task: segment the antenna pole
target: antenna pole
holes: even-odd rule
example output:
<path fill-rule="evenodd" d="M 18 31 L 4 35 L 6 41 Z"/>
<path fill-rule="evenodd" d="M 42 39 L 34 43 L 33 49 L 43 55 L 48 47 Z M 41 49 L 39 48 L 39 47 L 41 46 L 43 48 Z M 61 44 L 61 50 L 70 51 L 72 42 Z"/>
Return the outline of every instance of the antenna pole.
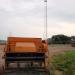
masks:
<path fill-rule="evenodd" d="M 47 0 L 44 0 L 45 6 L 45 38 L 47 41 Z"/>

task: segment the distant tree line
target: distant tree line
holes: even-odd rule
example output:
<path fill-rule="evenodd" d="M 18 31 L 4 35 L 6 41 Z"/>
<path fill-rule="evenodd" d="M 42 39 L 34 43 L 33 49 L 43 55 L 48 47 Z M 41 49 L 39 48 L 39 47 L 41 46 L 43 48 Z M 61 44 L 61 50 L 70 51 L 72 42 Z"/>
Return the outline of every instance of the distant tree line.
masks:
<path fill-rule="evenodd" d="M 0 40 L 0 45 L 5 45 L 6 44 L 6 40 Z"/>
<path fill-rule="evenodd" d="M 54 35 L 50 38 L 48 38 L 48 44 L 70 44 L 74 39 L 75 41 L 75 36 L 71 36 L 71 37 L 61 34 L 57 35 Z"/>

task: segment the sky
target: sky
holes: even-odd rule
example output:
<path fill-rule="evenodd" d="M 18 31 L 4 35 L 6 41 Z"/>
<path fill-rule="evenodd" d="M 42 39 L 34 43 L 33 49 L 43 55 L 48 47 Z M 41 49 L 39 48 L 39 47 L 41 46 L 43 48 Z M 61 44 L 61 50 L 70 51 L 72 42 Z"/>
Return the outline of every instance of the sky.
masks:
<path fill-rule="evenodd" d="M 44 33 L 45 27 L 45 5 L 44 0 L 0 0 L 0 39 L 7 39 L 8 36 L 13 36 L 17 37 L 15 36 L 22 37 L 39 37 L 43 38 L 45 37 Z M 47 17 L 48 27 L 48 38 L 52 36 L 52 35 L 63 34 L 68 36 L 72 36 L 75 35 L 75 0 L 47 0 L 47 9 L 48 9 L 47 13 L 48 19 Z"/>

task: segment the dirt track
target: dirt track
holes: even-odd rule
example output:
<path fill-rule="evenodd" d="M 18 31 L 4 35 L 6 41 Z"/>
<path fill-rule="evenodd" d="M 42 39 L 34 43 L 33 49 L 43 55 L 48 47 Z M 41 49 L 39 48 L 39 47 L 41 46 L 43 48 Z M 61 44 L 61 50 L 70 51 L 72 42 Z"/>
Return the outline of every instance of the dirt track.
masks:
<path fill-rule="evenodd" d="M 63 52 L 68 51 L 75 50 L 75 47 L 73 47 L 69 44 L 70 45 L 66 45 L 60 44 L 62 45 L 56 44 L 58 45 L 54 44 L 56 45 L 49 45 L 48 48 L 49 46 L 49 51 L 51 55 L 57 54 Z"/>
<path fill-rule="evenodd" d="M 0 45 L 0 65 L 3 65 L 4 63 L 4 59 L 3 61 L 2 57 L 4 53 L 3 54 L 5 46 L 4 45 Z"/>

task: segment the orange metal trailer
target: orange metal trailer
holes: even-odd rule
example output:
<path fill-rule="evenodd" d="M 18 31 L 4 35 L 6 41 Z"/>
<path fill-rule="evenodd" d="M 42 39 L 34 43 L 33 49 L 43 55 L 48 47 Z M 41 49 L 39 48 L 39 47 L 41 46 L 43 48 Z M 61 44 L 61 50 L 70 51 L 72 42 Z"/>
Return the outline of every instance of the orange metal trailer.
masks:
<path fill-rule="evenodd" d="M 15 63 L 13 62 L 19 63 L 23 63 L 21 62 L 26 63 L 30 63 L 31 68 L 32 67 L 36 64 L 35 63 L 37 63 L 37 65 L 41 67 L 45 67 L 45 69 L 48 65 L 47 61 L 48 62 L 47 58 L 48 60 L 48 49 L 47 44 L 44 40 L 43 42 L 41 38 L 29 38 L 15 37 L 8 37 L 6 46 L 4 51 L 5 53 L 4 58 L 5 56 L 5 68 L 8 68 L 10 64 L 11 63 Z M 18 66 L 20 66 L 19 64 Z"/>

